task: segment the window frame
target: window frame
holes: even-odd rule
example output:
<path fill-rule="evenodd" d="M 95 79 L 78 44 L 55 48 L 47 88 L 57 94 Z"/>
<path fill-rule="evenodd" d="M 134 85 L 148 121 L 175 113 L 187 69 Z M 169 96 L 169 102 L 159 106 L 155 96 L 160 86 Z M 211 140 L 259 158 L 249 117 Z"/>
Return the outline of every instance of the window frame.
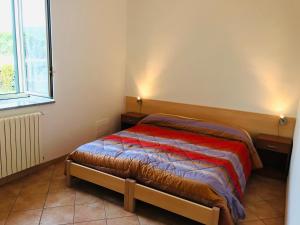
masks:
<path fill-rule="evenodd" d="M 19 60 L 17 60 L 18 56 L 17 47 L 16 27 L 16 23 L 15 8 L 15 2 L 14 0 L 10 0 L 11 2 L 12 20 L 13 27 L 12 31 L 13 37 L 13 48 L 14 60 L 15 70 L 14 77 L 15 81 L 16 93 L 14 94 L 19 94 L 20 92 L 19 72 Z"/>
<path fill-rule="evenodd" d="M 24 52 L 23 39 L 23 32 L 22 15 L 22 11 L 20 7 L 22 3 L 22 0 L 11 0 L 12 19 L 12 23 L 13 27 L 12 31 L 13 41 L 14 68 L 15 89 L 16 93 L 0 94 L 0 101 L 4 100 L 28 97 L 33 96 L 43 97 L 53 99 L 53 67 L 52 50 L 51 11 L 51 5 L 50 0 L 43 0 L 45 3 L 45 13 L 46 35 L 47 47 L 48 79 L 48 94 L 47 96 L 36 93 L 32 93 L 28 92 L 25 69 L 25 56 Z M 20 76 L 20 71 L 22 71 L 22 76 Z"/>
<path fill-rule="evenodd" d="M 46 16 L 47 32 L 47 36 L 48 60 L 48 67 L 49 85 L 49 98 L 53 99 L 53 68 L 52 49 L 52 35 L 51 16 L 51 5 L 50 0 L 45 0 L 46 2 Z"/>

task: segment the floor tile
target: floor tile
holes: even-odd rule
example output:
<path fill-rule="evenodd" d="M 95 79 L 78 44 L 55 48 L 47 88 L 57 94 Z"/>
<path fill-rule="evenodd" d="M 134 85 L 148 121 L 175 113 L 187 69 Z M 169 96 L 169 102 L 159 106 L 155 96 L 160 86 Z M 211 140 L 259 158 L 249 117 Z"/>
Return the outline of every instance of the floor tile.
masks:
<path fill-rule="evenodd" d="M 43 210 L 25 210 L 27 211 L 22 211 L 12 212 L 9 216 L 6 225 L 38 225 L 39 223 L 42 211 Z"/>
<path fill-rule="evenodd" d="M 263 221 L 265 225 L 284 225 L 285 222 L 284 217 L 280 217 L 282 218 L 278 218 L 264 219 Z"/>
<path fill-rule="evenodd" d="M 255 211 L 254 211 L 250 208 L 246 206 L 245 208 L 246 218 L 243 220 L 241 221 L 250 221 L 257 220 L 259 219 L 257 215 L 255 213 Z"/>
<path fill-rule="evenodd" d="M 129 216 L 131 217 L 116 218 L 112 219 L 108 219 L 107 221 L 107 225 L 140 225 L 139 222 L 138 218 L 135 216 Z"/>
<path fill-rule="evenodd" d="M 268 200 L 276 198 L 285 198 L 286 192 L 285 190 L 282 190 L 270 187 L 265 187 L 267 188 L 262 188 L 259 193 L 260 198 L 262 198 L 264 200 Z"/>
<path fill-rule="evenodd" d="M 266 202 L 270 205 L 283 216 L 285 215 L 286 206 L 286 202 L 284 198 L 273 198 L 275 199 L 266 200 Z"/>
<path fill-rule="evenodd" d="M 67 206 L 74 205 L 75 199 L 75 192 L 73 191 L 60 191 L 62 192 L 49 193 L 46 201 L 45 205 L 46 209 L 48 207 Z"/>
<path fill-rule="evenodd" d="M 73 222 L 74 210 L 74 206 L 64 206 L 62 207 L 48 208 L 44 209 L 41 220 L 41 225 L 51 225 L 68 224 L 72 224 Z"/>
<path fill-rule="evenodd" d="M 52 173 L 52 171 L 46 168 L 38 171 L 28 176 L 23 179 L 23 182 L 25 185 L 33 183 L 44 183 L 49 181 L 51 177 Z"/>
<path fill-rule="evenodd" d="M 118 192 L 109 191 L 103 190 L 105 191 L 101 191 L 100 197 L 104 202 L 108 204 L 112 204 L 118 206 L 123 207 L 124 202 L 124 198 L 122 194 L 116 193 Z"/>
<path fill-rule="evenodd" d="M 146 217 L 142 216 L 138 216 L 140 224 L 141 225 L 164 225 L 167 223 L 158 220 L 157 218 Z"/>
<path fill-rule="evenodd" d="M 273 179 L 263 178 L 265 179 L 257 178 L 257 182 L 255 185 L 256 189 L 257 187 L 258 193 L 257 193 L 263 200 L 267 200 L 275 198 L 285 198 L 286 196 L 286 187 L 284 183 L 282 181 Z"/>
<path fill-rule="evenodd" d="M 106 222 L 106 220 L 99 220 L 97 221 L 83 222 L 78 223 L 74 223 L 74 225 L 107 225 Z"/>
<path fill-rule="evenodd" d="M 4 225 L 5 221 L 9 218 L 8 225 L 19 224 L 25 225 L 29 224 L 31 225 L 38 224 L 41 218 L 41 225 L 75 224 L 80 225 L 170 225 L 200 225 L 195 222 L 150 205 L 144 203 L 138 202 L 136 214 L 130 213 L 123 209 L 123 197 L 122 195 L 82 180 L 76 179 L 71 188 L 67 187 L 64 172 L 64 163 L 60 162 L 36 173 L 9 184 L 0 187 L 0 225 Z M 285 201 L 285 195 L 286 185 L 284 182 L 254 175 L 250 179 L 247 186 L 244 198 L 242 202 L 246 211 L 246 217 L 244 221 L 239 221 L 239 225 L 284 225 Z M 9 215 L 10 209 L 14 210 Z"/>
<path fill-rule="evenodd" d="M 0 198 L 7 197 L 16 197 L 20 192 L 23 185 L 24 184 L 20 181 L 16 181 L 12 182 L 8 184 L 1 186 L 0 187 Z"/>
<path fill-rule="evenodd" d="M 105 217 L 105 211 L 103 203 L 93 203 L 91 204 L 76 205 L 75 207 L 75 211 L 74 222 L 82 222 L 87 221 L 104 219 Z"/>
<path fill-rule="evenodd" d="M 48 193 L 49 186 L 49 182 L 46 182 L 42 181 L 44 182 L 39 182 L 35 183 L 35 182 L 25 185 L 21 191 L 21 194 L 43 194 Z"/>
<path fill-rule="evenodd" d="M 277 211 L 269 204 L 265 201 L 262 201 L 258 202 L 252 203 L 246 206 L 252 211 L 250 212 L 252 212 L 260 219 L 272 218 L 276 217 L 280 217 L 283 215 Z"/>
<path fill-rule="evenodd" d="M 9 212 L 0 212 L 0 225 L 4 225 L 8 216 Z"/>
<path fill-rule="evenodd" d="M 47 195 L 45 194 L 21 194 L 17 199 L 14 205 L 13 210 L 14 211 L 26 210 L 33 209 L 42 209 L 44 206 Z"/>
<path fill-rule="evenodd" d="M 7 212 L 11 210 L 16 200 L 16 197 L 1 197 L 0 206 L 0 212 Z"/>
<path fill-rule="evenodd" d="M 176 220 L 177 216 L 176 218 L 171 218 L 167 216 L 162 214 L 163 215 L 156 215 L 156 217 L 152 217 L 138 216 L 140 224 L 141 225 L 178 225 L 182 224 L 187 225 L 192 225 L 192 223 L 186 222 L 186 221 L 182 223 L 181 221 Z M 194 222 L 193 225 L 196 224 L 198 225 L 199 223 Z"/>
<path fill-rule="evenodd" d="M 258 220 L 254 221 L 247 221 L 238 223 L 238 225 L 265 225 L 261 220 Z"/>
<path fill-rule="evenodd" d="M 82 191 L 77 191 L 76 194 L 75 204 L 86 204 L 90 203 L 103 202 L 98 196 L 97 193 L 90 192 L 90 193 Z"/>
<path fill-rule="evenodd" d="M 35 184 L 35 185 L 43 183 L 46 183 L 50 181 L 50 178 L 41 177 L 36 175 L 31 175 L 33 176 L 29 176 L 25 178 L 24 177 L 23 183 L 25 187 L 28 185 Z"/>
<path fill-rule="evenodd" d="M 144 204 L 139 204 L 139 206 L 137 208 L 137 212 L 140 224 L 141 225 L 163 225 L 168 224 L 169 220 L 168 222 L 167 214 L 169 214 L 163 210 L 160 209 L 143 203 Z"/>
<path fill-rule="evenodd" d="M 66 179 L 64 178 L 62 179 L 58 179 L 52 180 L 49 187 L 49 191 L 50 193 L 62 191 L 69 191 L 74 189 L 72 187 L 68 187 L 66 184 Z"/>
<path fill-rule="evenodd" d="M 157 207 L 152 206 L 148 204 L 139 202 L 137 209 L 137 214 L 139 219 L 140 225 L 192 225 L 200 225 L 198 222 L 194 221 L 188 219 L 172 213 L 164 210 Z"/>
<path fill-rule="evenodd" d="M 122 205 L 119 205 L 115 203 L 105 202 L 105 206 L 106 216 L 108 218 L 113 218 L 129 216 L 133 216 L 133 214 L 129 212 L 125 211 Z"/>
<path fill-rule="evenodd" d="M 264 200 L 260 197 L 259 192 L 259 190 L 251 189 L 246 189 L 245 194 L 242 200 L 243 205 L 244 204 L 251 203 L 259 201 L 260 201 Z"/>
<path fill-rule="evenodd" d="M 53 175 L 53 179 L 60 179 L 65 177 L 65 163 L 63 162 L 59 162 L 61 163 L 56 164 L 54 168 Z"/>

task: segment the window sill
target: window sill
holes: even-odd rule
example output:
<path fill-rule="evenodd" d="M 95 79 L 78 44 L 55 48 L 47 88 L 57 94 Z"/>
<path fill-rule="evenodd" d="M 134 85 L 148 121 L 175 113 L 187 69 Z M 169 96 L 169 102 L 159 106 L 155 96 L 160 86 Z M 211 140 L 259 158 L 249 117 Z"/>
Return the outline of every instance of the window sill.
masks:
<path fill-rule="evenodd" d="M 43 97 L 31 96 L 30 97 L 18 98 L 14 99 L 0 100 L 0 111 L 5 110 L 9 110 L 13 109 L 26 107 L 33 106 L 48 104 L 55 103 L 54 99 L 47 98 Z"/>

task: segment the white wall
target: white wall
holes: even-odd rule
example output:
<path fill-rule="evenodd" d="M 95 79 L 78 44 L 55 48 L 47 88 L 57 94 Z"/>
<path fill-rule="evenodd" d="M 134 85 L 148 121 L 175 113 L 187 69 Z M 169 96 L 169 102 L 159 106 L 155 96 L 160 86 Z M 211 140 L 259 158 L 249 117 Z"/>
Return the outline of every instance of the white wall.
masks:
<path fill-rule="evenodd" d="M 300 197 L 299 193 L 300 187 L 300 175 L 299 177 L 300 171 L 300 103 L 299 105 L 298 112 L 296 129 L 294 137 L 294 145 L 291 160 L 289 176 L 287 196 L 286 224 L 289 225 L 299 225 L 300 217 L 299 211 Z"/>
<path fill-rule="evenodd" d="M 214 0 L 208 1 L 188 0 L 76 0 L 52 0 L 53 52 L 55 74 L 54 83 L 55 104 L 0 112 L 0 117 L 28 112 L 41 111 L 45 113 L 42 122 L 42 147 L 47 161 L 65 154 L 84 142 L 94 139 L 96 135 L 96 121 L 108 118 L 108 128 L 114 130 L 119 124 L 119 115 L 123 110 L 126 54 L 128 50 L 126 95 L 142 95 L 143 97 L 196 104 L 239 109 L 249 111 L 272 113 L 283 110 L 286 114 L 295 115 L 300 80 L 298 63 L 300 51 L 299 46 L 300 35 L 299 0 L 268 0 L 256 1 Z"/>
<path fill-rule="evenodd" d="M 240 110 L 274 114 L 284 113 L 295 117 L 300 90 L 300 49 L 299 45 L 300 31 L 299 0 L 263 0 L 259 1 L 247 0 L 240 1 L 232 0 L 212 0 L 208 1 L 194 0 L 128 0 L 128 33 L 127 81 L 126 94 L 132 96 L 140 95 L 146 98 L 236 109 Z"/>
<path fill-rule="evenodd" d="M 75 147 L 96 137 L 96 121 L 107 118 L 109 120 L 108 127 L 113 130 L 119 125 L 119 118 L 124 106 L 124 96 L 126 45 L 126 0 L 51 0 L 52 6 L 53 61 L 55 71 L 54 78 L 54 92 L 56 104 L 0 112 L 0 116 L 29 112 L 40 111 L 46 113 L 42 120 L 42 146 L 45 156 L 45 160 L 51 160 L 72 151 Z"/>

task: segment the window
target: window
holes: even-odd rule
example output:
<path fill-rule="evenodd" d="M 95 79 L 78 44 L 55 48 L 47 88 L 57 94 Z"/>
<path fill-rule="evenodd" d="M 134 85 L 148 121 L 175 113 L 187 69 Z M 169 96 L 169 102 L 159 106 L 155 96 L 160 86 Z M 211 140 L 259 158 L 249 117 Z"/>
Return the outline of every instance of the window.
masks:
<path fill-rule="evenodd" d="M 0 0 L 0 99 L 17 98 L 35 96 L 52 98 L 52 69 L 51 50 L 50 13 L 49 0 Z"/>

